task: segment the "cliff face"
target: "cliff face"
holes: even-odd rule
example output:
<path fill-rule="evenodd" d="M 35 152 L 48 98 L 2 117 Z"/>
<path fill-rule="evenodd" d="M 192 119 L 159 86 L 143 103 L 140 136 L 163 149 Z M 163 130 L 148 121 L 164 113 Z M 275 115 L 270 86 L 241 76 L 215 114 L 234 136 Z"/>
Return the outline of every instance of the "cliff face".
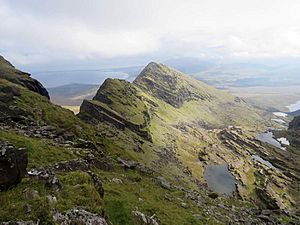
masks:
<path fill-rule="evenodd" d="M 140 96 L 139 92 L 135 86 L 127 81 L 115 79 L 107 79 L 102 85 L 95 96 L 92 101 L 85 100 L 81 106 L 80 110 L 79 117 L 89 123 L 106 122 L 113 124 L 118 128 L 123 130 L 127 128 L 148 140 L 151 140 L 151 137 L 148 131 L 148 127 L 150 120 L 150 116 L 147 105 L 142 101 L 142 96 Z"/>
<path fill-rule="evenodd" d="M 290 130 L 293 130 L 300 129 L 300 116 L 295 116 L 297 117 L 293 117 L 295 118 L 290 122 L 289 127 Z"/>
<path fill-rule="evenodd" d="M 21 85 L 29 89 L 30 90 L 35 92 L 49 99 L 49 95 L 47 91 L 39 81 L 30 77 L 30 74 L 23 72 L 15 68 L 11 63 L 6 60 L 1 56 L 0 57 L 0 79 L 4 79 L 16 84 Z"/>

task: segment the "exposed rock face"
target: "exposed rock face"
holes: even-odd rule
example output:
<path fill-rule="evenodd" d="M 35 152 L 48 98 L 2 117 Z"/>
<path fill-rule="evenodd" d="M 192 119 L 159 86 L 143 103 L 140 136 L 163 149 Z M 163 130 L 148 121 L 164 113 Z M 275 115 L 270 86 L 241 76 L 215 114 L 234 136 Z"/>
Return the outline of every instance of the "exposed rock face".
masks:
<path fill-rule="evenodd" d="M 182 79 L 185 75 L 181 73 L 162 64 L 151 62 L 145 68 L 140 74 L 134 81 L 133 83 L 148 93 L 150 93 L 155 97 L 163 100 L 168 103 L 174 107 L 178 108 L 182 106 L 185 101 L 193 100 L 206 99 L 211 97 L 207 94 L 203 93 L 203 95 L 193 91 L 194 87 L 193 87 L 184 79 Z"/>
<path fill-rule="evenodd" d="M 289 125 L 289 129 L 293 130 L 298 129 L 300 129 L 300 116 L 298 116 L 294 117 L 294 118 Z"/>
<path fill-rule="evenodd" d="M 49 95 L 47 91 L 40 82 L 35 79 L 31 78 L 29 74 L 16 69 L 11 63 L 6 60 L 1 56 L 0 57 L 0 79 L 4 79 L 16 84 L 21 85 L 29 89 L 30 90 L 40 94 L 41 95 L 47 97 L 49 100 Z"/>
<path fill-rule="evenodd" d="M 12 145 L 6 142 L 0 141 L 0 191 L 4 191 L 18 184 L 26 174 L 26 169 L 28 161 L 27 155 L 27 151 L 24 149 L 16 148 Z"/>
<path fill-rule="evenodd" d="M 133 211 L 132 213 L 135 218 L 136 218 L 137 222 L 141 225 L 159 225 L 159 224 L 154 217 L 154 216 L 151 217 L 146 215 L 143 213 L 139 211 Z"/>
<path fill-rule="evenodd" d="M 94 173 L 90 171 L 89 170 L 89 174 L 91 177 L 95 187 L 101 198 L 105 197 L 104 196 L 104 189 L 100 180 L 95 173 Z"/>
<path fill-rule="evenodd" d="M 135 86 L 128 82 L 123 80 L 113 79 L 107 79 L 99 89 L 95 97 L 91 101 L 85 100 L 81 106 L 80 110 L 79 117 L 87 122 L 94 124 L 101 122 L 107 122 L 114 125 L 119 129 L 123 130 L 127 128 L 136 133 L 147 140 L 151 140 L 151 137 L 147 129 L 150 119 L 150 115 L 147 108 L 146 104 L 142 101 L 142 97 L 138 95 L 138 91 Z"/>
<path fill-rule="evenodd" d="M 68 210 L 65 214 L 57 213 L 53 215 L 54 221 L 62 225 L 84 224 L 87 225 L 108 225 L 108 224 L 105 219 L 100 216 L 96 214 L 91 213 L 84 210 L 78 209 L 70 209 L 72 210 Z"/>

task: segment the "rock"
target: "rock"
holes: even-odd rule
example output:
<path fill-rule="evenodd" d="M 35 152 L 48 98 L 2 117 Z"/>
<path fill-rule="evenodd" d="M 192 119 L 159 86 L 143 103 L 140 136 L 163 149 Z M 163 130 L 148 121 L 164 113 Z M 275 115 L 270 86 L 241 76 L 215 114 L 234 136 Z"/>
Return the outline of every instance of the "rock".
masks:
<path fill-rule="evenodd" d="M 56 176 L 50 176 L 46 181 L 45 185 L 48 187 L 49 187 L 53 189 L 58 190 L 62 188 L 62 186 L 59 180 Z"/>
<path fill-rule="evenodd" d="M 28 162 L 28 158 L 26 149 L 21 148 L 17 148 L 7 142 L 0 141 L 0 191 L 5 191 L 21 182 L 22 178 L 26 175 L 26 170 Z"/>
<path fill-rule="evenodd" d="M 81 225 L 108 225 L 108 224 L 104 218 L 98 215 L 84 210 L 78 209 L 70 209 L 64 214 L 56 212 L 53 216 L 54 221 L 62 225 L 76 225 L 74 224 Z"/>
<path fill-rule="evenodd" d="M 158 183 L 159 183 L 161 187 L 169 190 L 173 187 L 172 186 L 169 182 L 168 183 L 164 177 L 157 177 L 157 179 L 156 179 Z"/>
<path fill-rule="evenodd" d="M 296 118 L 295 116 L 291 122 L 290 122 L 289 126 L 289 130 L 293 130 L 300 129 L 300 116 L 296 116 Z"/>
<path fill-rule="evenodd" d="M 35 199 L 40 197 L 38 191 L 34 190 L 30 188 L 27 188 L 23 190 L 23 193 L 27 199 Z"/>
<path fill-rule="evenodd" d="M 198 214 L 193 214 L 193 216 L 196 220 L 201 221 L 204 219 L 202 215 Z"/>
<path fill-rule="evenodd" d="M 82 139 L 78 139 L 76 142 L 74 147 L 86 149 L 96 149 L 96 146 L 90 141 L 89 141 Z"/>
<path fill-rule="evenodd" d="M 169 194 L 165 194 L 164 198 L 169 201 L 172 201 L 173 197 Z"/>
<path fill-rule="evenodd" d="M 123 184 L 123 181 L 121 179 L 117 178 L 113 178 L 112 181 L 113 182 L 117 184 Z"/>
<path fill-rule="evenodd" d="M 125 160 L 119 157 L 118 156 L 117 161 L 126 169 L 134 169 L 138 170 L 143 173 L 148 174 L 153 174 L 154 172 L 153 170 L 149 168 L 138 162 L 134 161 Z"/>
<path fill-rule="evenodd" d="M 126 169 L 133 169 L 137 167 L 138 163 L 134 161 L 127 161 L 119 157 L 118 156 L 117 160 L 121 165 L 122 163 L 122 166 Z"/>
<path fill-rule="evenodd" d="M 91 177 L 95 187 L 101 198 L 105 197 L 104 196 L 104 189 L 102 183 L 98 177 L 97 176 L 97 175 L 90 171 L 88 172 Z"/>
<path fill-rule="evenodd" d="M 213 192 L 212 192 L 208 194 L 209 197 L 213 199 L 219 198 L 218 197 L 219 195 L 217 193 Z"/>
<path fill-rule="evenodd" d="M 275 210 L 279 209 L 279 207 L 275 198 L 272 197 L 266 189 L 258 188 L 257 186 L 256 191 L 256 193 L 257 195 L 263 203 L 267 208 L 268 209 L 272 210 L 276 209 Z"/>
<path fill-rule="evenodd" d="M 24 212 L 25 214 L 29 214 L 31 211 L 31 206 L 28 204 L 27 203 L 24 207 Z"/>
<path fill-rule="evenodd" d="M 181 207 L 187 209 L 188 208 L 188 204 L 184 202 L 182 202 L 181 205 Z"/>
<path fill-rule="evenodd" d="M 56 199 L 55 195 L 47 195 L 46 197 L 48 201 L 48 202 L 51 206 L 55 206 L 57 203 L 57 197 Z"/>
<path fill-rule="evenodd" d="M 154 220 L 155 215 L 154 215 L 150 217 L 146 215 L 141 212 L 137 211 L 133 211 L 132 213 L 136 220 L 140 225 L 159 225 L 159 224 L 155 218 Z"/>

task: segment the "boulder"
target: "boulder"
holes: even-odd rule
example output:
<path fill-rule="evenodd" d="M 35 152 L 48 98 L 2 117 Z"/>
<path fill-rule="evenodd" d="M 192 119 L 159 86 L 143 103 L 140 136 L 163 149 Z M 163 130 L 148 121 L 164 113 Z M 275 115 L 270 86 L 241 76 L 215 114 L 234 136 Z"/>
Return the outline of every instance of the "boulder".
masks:
<path fill-rule="evenodd" d="M 151 216 L 151 217 L 146 215 L 143 213 L 139 211 L 133 211 L 132 213 L 138 223 L 138 224 L 143 225 L 159 225 L 159 224 L 155 218 L 154 219 L 155 215 Z"/>
<path fill-rule="evenodd" d="M 28 162 L 28 158 L 26 149 L 21 148 L 17 148 L 11 144 L 7 143 L 9 142 L 0 141 L 0 191 L 5 191 L 21 182 L 22 178 L 26 175 L 27 171 L 26 170 Z"/>
<path fill-rule="evenodd" d="M 102 199 L 104 196 L 104 189 L 102 183 L 96 174 L 90 171 L 88 172 L 91 177 L 94 184 L 95 188 L 99 194 Z"/>
<path fill-rule="evenodd" d="M 108 224 L 104 218 L 96 214 L 80 209 L 70 209 L 64 214 L 59 213 L 55 213 L 53 216 L 54 221 L 58 223 L 58 224 L 65 225 L 83 224 L 88 225 L 108 225 Z"/>

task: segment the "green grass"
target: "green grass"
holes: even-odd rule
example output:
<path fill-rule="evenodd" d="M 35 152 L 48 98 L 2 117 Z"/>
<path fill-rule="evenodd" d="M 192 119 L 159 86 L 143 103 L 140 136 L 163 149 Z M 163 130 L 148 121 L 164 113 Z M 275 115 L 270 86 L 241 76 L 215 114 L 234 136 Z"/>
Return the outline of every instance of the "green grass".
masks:
<path fill-rule="evenodd" d="M 49 188 L 45 187 L 44 182 L 27 178 L 26 178 L 14 188 L 5 192 L 0 192 L 0 221 L 23 220 L 34 220 L 41 219 L 40 224 L 53 224 L 51 212 L 56 211 L 63 212 L 69 209 L 76 208 L 82 208 L 88 211 L 101 214 L 103 203 L 94 187 L 89 175 L 83 172 L 71 172 L 66 174 L 62 174 L 58 176 L 63 187 L 61 191 L 55 191 Z M 38 191 L 38 197 L 29 200 L 23 192 L 27 188 Z M 50 205 L 46 196 L 51 194 L 55 195 L 57 199 L 57 205 Z M 25 205 L 30 205 L 31 212 L 25 215 L 24 210 Z"/>
<path fill-rule="evenodd" d="M 119 171 L 113 174 L 104 172 L 98 172 L 100 177 L 105 177 L 104 187 L 105 191 L 105 196 L 104 198 L 105 204 L 104 208 L 111 222 L 116 225 L 131 225 L 135 224 L 131 212 L 136 209 L 149 216 L 156 215 L 160 220 L 160 225 L 174 225 L 181 224 L 192 225 L 202 224 L 201 222 L 197 221 L 193 218 L 192 213 L 202 214 L 201 210 L 194 205 L 190 200 L 184 200 L 188 203 L 189 207 L 187 210 L 181 207 L 179 198 L 183 199 L 184 197 L 181 192 L 165 190 L 153 181 L 150 177 L 142 176 L 136 171 L 127 171 L 123 174 Z M 120 178 L 123 182 L 123 184 L 117 184 L 113 182 L 109 182 L 113 177 Z M 166 194 L 173 196 L 172 201 L 171 202 L 165 199 Z"/>
<path fill-rule="evenodd" d="M 33 116 L 36 121 L 43 121 L 50 125 L 56 126 L 61 129 L 65 129 L 70 132 L 80 137 L 85 138 L 91 138 L 93 139 L 95 135 L 95 131 L 93 127 L 87 124 L 82 121 L 77 117 L 69 110 L 62 108 L 61 106 L 55 105 L 48 101 L 48 99 L 33 92 L 23 88 L 21 90 L 21 95 L 17 102 L 18 106 L 24 109 Z"/>
<path fill-rule="evenodd" d="M 68 160 L 76 158 L 70 150 L 55 146 L 51 145 L 51 142 L 45 142 L 40 139 L 36 138 L 26 137 L 13 131 L 7 131 L 9 130 L 4 131 L 0 130 L 0 140 L 7 141 L 19 148 L 26 148 L 28 152 L 28 168 L 33 168 L 52 165 L 57 162 Z"/>
<path fill-rule="evenodd" d="M 51 208 L 47 201 L 46 196 L 50 192 L 44 186 L 42 182 L 35 180 L 31 180 L 27 178 L 14 188 L 5 192 L 0 192 L 0 221 L 21 220 L 36 220 L 37 218 L 41 219 L 41 224 L 51 224 L 51 219 L 50 212 Z M 32 199 L 28 199 L 23 192 L 25 188 L 29 188 L 30 190 L 34 190 L 38 191 L 39 195 L 37 198 Z M 31 209 L 31 213 L 25 215 L 25 208 L 24 210 L 25 205 L 30 205 Z"/>
<path fill-rule="evenodd" d="M 59 178 L 63 186 L 63 190 L 58 194 L 58 203 L 56 209 L 60 211 L 65 211 L 69 209 L 73 208 L 78 205 L 80 208 L 84 208 L 89 211 L 95 213 L 101 214 L 102 210 L 103 202 L 95 188 L 93 183 L 90 177 L 87 173 L 79 171 L 74 172 L 68 172 L 70 173 L 60 175 Z"/>

